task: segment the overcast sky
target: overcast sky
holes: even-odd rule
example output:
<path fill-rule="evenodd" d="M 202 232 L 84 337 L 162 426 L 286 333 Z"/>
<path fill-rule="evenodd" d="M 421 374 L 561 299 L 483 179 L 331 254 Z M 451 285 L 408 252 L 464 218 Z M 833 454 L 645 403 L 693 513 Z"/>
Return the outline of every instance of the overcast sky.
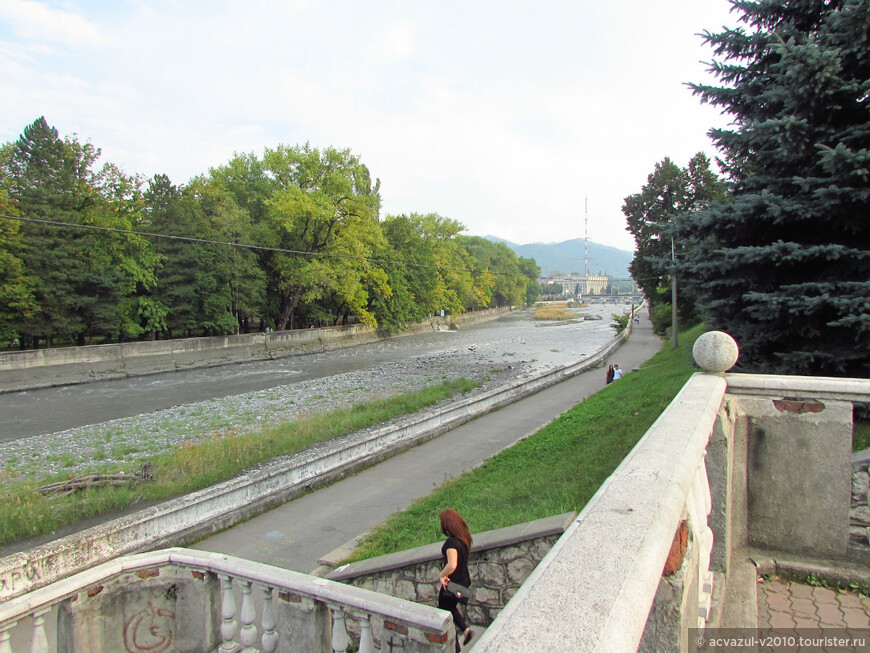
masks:
<path fill-rule="evenodd" d="M 669 155 L 681 167 L 699 149 L 715 155 L 705 132 L 727 120 L 692 96 L 684 83 L 707 81 L 706 64 L 713 55 L 696 34 L 737 22 L 726 0 L 392 0 L 183 0 L 104 0 L 58 1 L 0 0 L 0 142 L 15 141 L 26 126 L 41 115 L 63 135 L 74 134 L 102 149 L 102 159 L 145 177 L 164 172 L 178 185 L 230 159 L 236 151 L 257 153 L 280 144 L 348 148 L 382 181 L 383 213 L 436 213 L 461 221 L 472 235 L 494 235 L 517 243 L 556 242 L 583 236 L 586 196 L 590 241 L 633 250 L 621 208 L 625 196 L 639 191 L 656 162 Z"/>

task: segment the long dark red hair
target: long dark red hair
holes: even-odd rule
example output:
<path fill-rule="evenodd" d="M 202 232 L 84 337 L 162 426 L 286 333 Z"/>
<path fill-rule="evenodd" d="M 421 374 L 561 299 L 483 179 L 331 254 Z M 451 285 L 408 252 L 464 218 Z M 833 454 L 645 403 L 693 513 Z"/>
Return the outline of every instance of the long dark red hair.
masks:
<path fill-rule="evenodd" d="M 458 512 L 452 509 L 446 509 L 439 514 L 442 533 L 459 539 L 466 547 L 467 552 L 470 552 L 473 540 L 469 529 L 464 519 L 460 516 Z"/>

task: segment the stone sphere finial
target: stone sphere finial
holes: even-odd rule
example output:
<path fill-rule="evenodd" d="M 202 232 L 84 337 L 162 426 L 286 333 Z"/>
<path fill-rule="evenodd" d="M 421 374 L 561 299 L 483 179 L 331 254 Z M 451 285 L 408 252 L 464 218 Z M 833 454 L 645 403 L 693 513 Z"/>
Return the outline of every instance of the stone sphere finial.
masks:
<path fill-rule="evenodd" d="M 711 331 L 703 334 L 696 340 L 692 351 L 695 362 L 705 371 L 719 373 L 725 372 L 735 365 L 739 356 L 739 349 L 735 340 L 725 332 L 719 331 Z"/>

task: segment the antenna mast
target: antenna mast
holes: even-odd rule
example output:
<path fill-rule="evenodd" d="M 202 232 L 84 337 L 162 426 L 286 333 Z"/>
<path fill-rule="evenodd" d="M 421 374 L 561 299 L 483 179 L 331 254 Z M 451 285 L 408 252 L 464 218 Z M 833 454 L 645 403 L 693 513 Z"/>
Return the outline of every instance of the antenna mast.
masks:
<path fill-rule="evenodd" d="M 588 252 L 588 194 L 585 198 L 584 231 L 584 237 L 585 249 L 584 253 L 585 275 L 588 279 L 589 274 L 588 261 L 589 261 Z"/>

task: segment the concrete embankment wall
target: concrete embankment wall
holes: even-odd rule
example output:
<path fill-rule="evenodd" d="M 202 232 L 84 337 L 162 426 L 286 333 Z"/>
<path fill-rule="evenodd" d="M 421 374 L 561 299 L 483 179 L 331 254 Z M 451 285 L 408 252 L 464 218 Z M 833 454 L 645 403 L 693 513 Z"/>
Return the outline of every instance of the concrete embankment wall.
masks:
<path fill-rule="evenodd" d="M 151 341 L 0 353 L 0 393 L 54 386 L 74 384 L 258 360 L 265 360 L 350 347 L 388 338 L 450 328 L 452 324 L 465 326 L 497 318 L 509 312 L 509 308 L 477 311 L 456 316 L 433 317 L 421 323 L 412 325 L 399 334 L 391 334 L 383 330 L 357 325 L 216 337 L 195 338 L 161 341 Z"/>
<path fill-rule="evenodd" d="M 556 368 L 410 417 L 379 429 L 333 440 L 300 453 L 288 460 L 266 465 L 229 480 L 23 552 L 0 558 L 0 603 L 120 555 L 185 544 L 231 526 L 293 498 L 311 489 L 335 480 L 437 436 L 466 422 L 602 364 L 628 337 L 627 331 L 618 335 L 595 354 L 567 366 Z"/>

